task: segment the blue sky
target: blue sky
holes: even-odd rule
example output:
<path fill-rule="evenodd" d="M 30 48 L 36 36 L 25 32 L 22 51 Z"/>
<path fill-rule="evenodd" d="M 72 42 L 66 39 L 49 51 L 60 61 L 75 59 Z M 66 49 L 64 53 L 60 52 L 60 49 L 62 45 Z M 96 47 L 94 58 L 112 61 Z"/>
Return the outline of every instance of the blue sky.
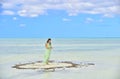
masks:
<path fill-rule="evenodd" d="M 120 37 L 120 12 L 118 8 L 120 8 L 118 0 L 72 0 L 26 0 L 6 0 L 0 2 L 0 38 L 47 38 L 49 37 L 54 38 L 58 37 L 62 38 L 71 37 Z"/>

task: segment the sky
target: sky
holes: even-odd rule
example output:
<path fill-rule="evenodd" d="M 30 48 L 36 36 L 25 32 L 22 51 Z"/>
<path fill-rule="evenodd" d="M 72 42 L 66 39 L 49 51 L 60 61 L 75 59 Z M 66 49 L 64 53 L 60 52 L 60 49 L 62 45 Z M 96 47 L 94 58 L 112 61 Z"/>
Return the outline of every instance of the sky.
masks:
<path fill-rule="evenodd" d="M 49 38 L 47 37 L 56 38 L 65 38 L 70 37 L 74 38 L 89 37 L 120 37 L 120 1 L 118 0 L 0 0 L 0 38 Z"/>

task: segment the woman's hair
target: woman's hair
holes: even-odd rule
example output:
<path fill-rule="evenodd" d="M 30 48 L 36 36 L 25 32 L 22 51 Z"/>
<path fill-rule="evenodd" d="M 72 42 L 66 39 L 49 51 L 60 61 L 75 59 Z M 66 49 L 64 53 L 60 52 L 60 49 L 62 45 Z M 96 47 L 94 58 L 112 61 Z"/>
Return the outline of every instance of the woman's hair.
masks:
<path fill-rule="evenodd" d="M 51 39 L 50 37 L 47 41 L 48 44 Z"/>

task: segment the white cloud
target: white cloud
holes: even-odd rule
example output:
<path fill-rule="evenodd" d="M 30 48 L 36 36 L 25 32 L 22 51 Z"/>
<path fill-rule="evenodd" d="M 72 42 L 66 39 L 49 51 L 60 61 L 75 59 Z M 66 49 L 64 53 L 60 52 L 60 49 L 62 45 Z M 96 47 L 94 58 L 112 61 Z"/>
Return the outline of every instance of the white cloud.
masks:
<path fill-rule="evenodd" d="M 104 17 L 115 17 L 113 15 L 109 14 L 104 14 Z"/>
<path fill-rule="evenodd" d="M 9 10 L 4 10 L 2 13 L 2 15 L 14 15 L 15 13 L 13 11 Z"/>
<path fill-rule="evenodd" d="M 45 10 L 44 10 L 38 6 L 25 6 L 21 8 L 22 9 L 18 11 L 18 15 L 23 16 L 34 17 L 38 17 L 36 16 L 45 14 Z"/>
<path fill-rule="evenodd" d="M 119 3 L 118 5 L 118 0 L 7 0 L 3 2 L 2 2 L 3 14 L 13 14 L 15 13 L 20 16 L 31 17 L 38 17 L 36 16 L 47 14 L 47 11 L 50 10 L 57 10 L 55 11 L 59 10 L 67 12 L 69 16 L 75 16 L 81 13 L 94 14 L 102 14 L 103 16 L 107 16 L 107 17 L 111 16 L 120 15 L 120 11 L 118 11 L 120 7 Z M 11 13 L 5 12 L 3 11 L 6 11 L 7 10 L 11 11 Z"/>
<path fill-rule="evenodd" d="M 65 18 L 61 19 L 64 21 L 71 21 L 71 19 Z"/>
<path fill-rule="evenodd" d="M 27 24 L 21 24 L 18 26 L 23 27 L 27 26 L 25 25 Z"/>
<path fill-rule="evenodd" d="M 86 18 L 85 23 L 90 23 L 94 21 L 94 19 L 90 18 Z"/>
<path fill-rule="evenodd" d="M 13 17 L 13 20 L 17 20 L 17 17 Z"/>
<path fill-rule="evenodd" d="M 99 22 L 101 23 L 105 20 L 101 19 L 96 19 L 88 17 L 88 18 L 85 19 L 85 23 L 86 23 Z"/>
<path fill-rule="evenodd" d="M 11 3 L 3 3 L 2 8 L 7 9 L 11 9 L 15 6 Z"/>

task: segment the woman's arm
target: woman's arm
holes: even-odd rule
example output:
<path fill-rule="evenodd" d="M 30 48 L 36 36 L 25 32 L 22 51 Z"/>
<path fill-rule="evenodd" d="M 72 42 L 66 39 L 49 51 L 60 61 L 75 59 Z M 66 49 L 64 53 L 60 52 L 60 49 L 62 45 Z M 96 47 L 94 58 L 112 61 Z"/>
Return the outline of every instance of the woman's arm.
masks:
<path fill-rule="evenodd" d="M 52 46 L 48 46 L 48 43 L 45 44 L 46 49 L 52 49 Z"/>
<path fill-rule="evenodd" d="M 49 49 L 47 42 L 45 45 L 46 49 Z"/>

